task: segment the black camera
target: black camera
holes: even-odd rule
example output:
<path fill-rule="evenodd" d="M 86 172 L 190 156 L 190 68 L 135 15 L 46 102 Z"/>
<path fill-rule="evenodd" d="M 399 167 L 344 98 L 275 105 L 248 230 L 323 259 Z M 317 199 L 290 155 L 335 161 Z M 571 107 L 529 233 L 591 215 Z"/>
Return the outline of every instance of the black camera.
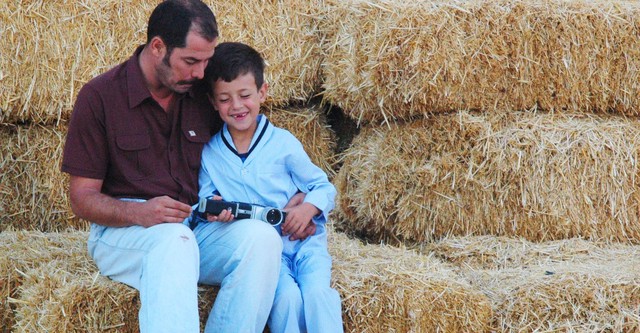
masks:
<path fill-rule="evenodd" d="M 217 200 L 202 198 L 199 200 L 198 212 L 219 215 L 224 210 L 228 210 L 231 212 L 235 219 L 255 219 L 263 221 L 275 226 L 280 224 L 285 221 L 286 216 L 286 212 L 273 207 L 268 207 L 260 205 L 240 202 Z"/>

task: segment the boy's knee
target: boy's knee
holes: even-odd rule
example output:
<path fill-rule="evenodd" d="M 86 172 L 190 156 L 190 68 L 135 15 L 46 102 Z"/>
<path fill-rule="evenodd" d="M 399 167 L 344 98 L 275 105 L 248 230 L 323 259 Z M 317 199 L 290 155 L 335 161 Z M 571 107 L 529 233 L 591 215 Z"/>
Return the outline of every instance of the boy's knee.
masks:
<path fill-rule="evenodd" d="M 250 243 L 254 246 L 259 248 L 259 250 L 270 256 L 276 253 L 278 258 L 282 252 L 282 241 L 275 228 L 267 223 L 255 220 L 243 220 L 237 222 L 242 222 L 246 225 L 245 230 L 246 235 L 245 242 Z"/>
<path fill-rule="evenodd" d="M 301 308 L 303 303 L 303 299 L 299 288 L 295 287 L 290 288 L 278 289 L 275 296 L 274 303 L 274 307 L 281 308 L 285 308 L 287 309 L 292 308 L 296 309 Z"/>

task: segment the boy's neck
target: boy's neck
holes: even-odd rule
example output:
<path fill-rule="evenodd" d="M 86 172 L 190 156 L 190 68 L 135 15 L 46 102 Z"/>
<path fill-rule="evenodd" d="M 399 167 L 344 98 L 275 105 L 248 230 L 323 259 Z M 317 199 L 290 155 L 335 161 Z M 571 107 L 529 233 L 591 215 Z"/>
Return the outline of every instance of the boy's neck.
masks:
<path fill-rule="evenodd" d="M 229 132 L 235 147 L 238 153 L 242 154 L 248 152 L 252 140 L 257 127 L 257 124 L 250 129 L 243 131 L 237 131 L 229 127 Z"/>

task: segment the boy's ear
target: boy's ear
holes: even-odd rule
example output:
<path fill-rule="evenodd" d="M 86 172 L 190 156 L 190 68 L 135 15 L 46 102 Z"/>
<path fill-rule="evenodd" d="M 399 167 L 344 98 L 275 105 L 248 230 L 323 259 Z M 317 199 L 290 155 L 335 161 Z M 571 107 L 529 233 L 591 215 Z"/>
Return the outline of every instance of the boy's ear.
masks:
<path fill-rule="evenodd" d="M 260 101 L 261 103 L 265 102 L 267 95 L 268 88 L 268 84 L 265 82 L 264 82 L 258 91 L 259 97 L 260 97 Z"/>
<path fill-rule="evenodd" d="M 215 108 L 214 98 L 211 93 L 207 93 L 206 95 L 208 100 L 213 108 L 214 108 L 215 111 L 219 111 Z"/>

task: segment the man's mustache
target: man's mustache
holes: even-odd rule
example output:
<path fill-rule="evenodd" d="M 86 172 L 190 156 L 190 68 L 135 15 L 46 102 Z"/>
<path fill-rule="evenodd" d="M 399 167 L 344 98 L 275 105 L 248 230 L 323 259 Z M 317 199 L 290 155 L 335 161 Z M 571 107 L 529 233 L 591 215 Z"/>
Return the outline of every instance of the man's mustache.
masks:
<path fill-rule="evenodd" d="M 183 81 L 178 81 L 177 84 L 180 85 L 193 85 L 199 81 L 197 80 L 181 80 Z"/>

